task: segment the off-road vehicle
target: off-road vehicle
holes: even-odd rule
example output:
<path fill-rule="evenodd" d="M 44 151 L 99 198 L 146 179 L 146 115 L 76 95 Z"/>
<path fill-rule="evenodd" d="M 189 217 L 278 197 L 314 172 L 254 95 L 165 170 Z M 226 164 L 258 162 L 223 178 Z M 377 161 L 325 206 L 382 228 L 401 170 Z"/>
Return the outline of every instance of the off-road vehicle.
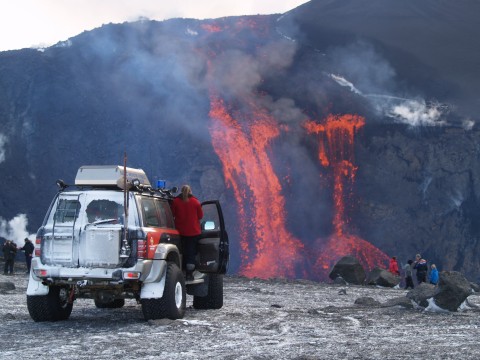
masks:
<path fill-rule="evenodd" d="M 36 321 L 55 321 L 69 319 L 75 298 L 92 298 L 98 308 L 119 308 L 123 306 L 126 298 L 133 298 L 140 302 L 145 320 L 163 318 L 178 319 L 184 316 L 186 304 L 186 294 L 193 295 L 193 307 L 199 309 L 220 309 L 223 305 L 223 275 L 227 270 L 229 255 L 229 244 L 219 201 L 208 201 L 201 204 L 204 214 L 201 224 L 202 234 L 198 244 L 195 276 L 193 281 L 186 281 L 179 233 L 175 228 L 170 205 L 176 189 L 165 189 L 163 182 L 157 182 L 157 188 L 152 187 L 144 171 L 123 166 L 81 166 L 77 173 L 74 186 L 69 186 L 60 180 L 56 182 L 60 189 L 54 198 L 43 222 L 37 233 L 27 292 L 27 304 L 30 315 Z"/>

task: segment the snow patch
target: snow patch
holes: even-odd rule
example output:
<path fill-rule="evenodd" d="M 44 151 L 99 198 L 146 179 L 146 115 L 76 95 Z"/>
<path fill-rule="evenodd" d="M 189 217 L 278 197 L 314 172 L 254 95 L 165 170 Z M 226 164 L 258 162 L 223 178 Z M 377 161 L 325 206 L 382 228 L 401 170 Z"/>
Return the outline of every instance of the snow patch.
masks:
<path fill-rule="evenodd" d="M 435 304 L 434 297 L 427 299 L 429 305 L 425 308 L 425 311 L 431 312 L 442 313 L 449 313 L 449 311 L 445 309 L 441 308 Z"/>
<path fill-rule="evenodd" d="M 181 321 L 184 325 L 205 326 L 213 326 L 212 324 L 206 321 L 196 320 L 181 320 Z"/>

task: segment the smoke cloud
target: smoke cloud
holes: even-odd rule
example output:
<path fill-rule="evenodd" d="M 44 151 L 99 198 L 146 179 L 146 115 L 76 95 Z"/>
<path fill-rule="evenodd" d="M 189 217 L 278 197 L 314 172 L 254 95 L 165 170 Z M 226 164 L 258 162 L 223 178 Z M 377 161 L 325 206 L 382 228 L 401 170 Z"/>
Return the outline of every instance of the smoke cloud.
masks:
<path fill-rule="evenodd" d="M 441 126 L 447 124 L 444 117 L 449 111 L 449 106 L 435 102 L 429 102 L 417 96 L 397 96 L 396 93 L 404 93 L 397 84 L 395 70 L 381 55 L 376 52 L 373 46 L 365 42 L 359 42 L 345 47 L 333 49 L 329 55 L 331 63 L 335 70 L 336 74 L 329 74 L 329 77 L 342 87 L 346 87 L 352 92 L 362 97 L 366 98 L 378 115 L 391 118 L 396 122 L 403 123 L 412 126 Z M 464 127 L 474 126 L 467 122 Z"/>
<path fill-rule="evenodd" d="M 5 238 L 5 239 L 14 241 L 18 246 L 23 246 L 24 240 L 27 237 L 32 240 L 35 238 L 35 234 L 29 234 L 27 230 L 28 220 L 26 214 L 19 214 L 12 219 L 8 221 L 0 217 L 0 236 Z"/>

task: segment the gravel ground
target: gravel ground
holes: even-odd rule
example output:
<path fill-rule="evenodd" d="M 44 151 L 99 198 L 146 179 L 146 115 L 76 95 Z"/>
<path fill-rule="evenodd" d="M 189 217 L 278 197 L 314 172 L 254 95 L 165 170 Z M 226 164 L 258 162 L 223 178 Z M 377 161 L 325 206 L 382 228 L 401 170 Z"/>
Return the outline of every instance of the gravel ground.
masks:
<path fill-rule="evenodd" d="M 127 300 L 125 307 L 118 309 L 96 309 L 92 300 L 76 299 L 70 319 L 62 322 L 35 323 L 28 314 L 25 295 L 28 277 L 22 273 L 11 276 L 0 275 L 0 282 L 8 281 L 15 284 L 15 291 L 0 290 L 0 359 L 153 359 L 165 357 L 171 359 L 381 359 L 432 358 L 436 359 L 465 358 L 479 358 L 480 312 L 480 297 L 475 295 L 468 297 L 472 307 L 457 313 L 428 312 L 420 309 L 407 309 L 399 306 L 389 307 L 355 305 L 356 298 L 368 296 L 382 303 L 406 295 L 404 290 L 356 286 L 342 286 L 304 281 L 271 280 L 267 281 L 230 276 L 225 278 L 225 290 L 224 307 L 219 310 L 196 310 L 191 307 L 192 298 L 188 297 L 185 319 L 174 321 L 168 320 L 144 321 L 140 305 L 133 300 Z"/>

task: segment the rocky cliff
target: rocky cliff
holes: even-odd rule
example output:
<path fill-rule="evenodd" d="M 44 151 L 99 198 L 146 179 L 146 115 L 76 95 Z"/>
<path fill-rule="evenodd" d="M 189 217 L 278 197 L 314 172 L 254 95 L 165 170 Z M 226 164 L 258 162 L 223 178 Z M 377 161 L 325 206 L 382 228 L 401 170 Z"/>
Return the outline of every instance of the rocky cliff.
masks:
<path fill-rule="evenodd" d="M 430 56 L 439 50 L 438 21 L 450 7 L 436 11 L 409 2 L 395 3 L 395 7 L 357 7 L 354 2 L 316 0 L 283 15 L 226 18 L 210 20 L 175 19 L 163 22 L 147 21 L 103 26 L 46 49 L 0 52 L 0 181 L 3 190 L 0 197 L 1 237 L 10 236 L 8 220 L 26 213 L 29 232 L 35 233 L 56 190 L 54 180 L 61 178 L 71 184 L 79 166 L 93 164 L 120 164 L 126 150 L 129 166 L 143 168 L 151 179 L 166 179 L 171 186 L 189 182 L 200 199 L 219 198 L 223 205 L 232 242 L 232 272 L 261 277 L 279 276 L 324 279 L 330 265 L 344 255 L 356 254 L 367 268 L 387 265 L 388 256 L 397 255 L 402 263 L 419 252 L 442 270 L 458 270 L 476 279 L 478 264 L 478 132 L 475 124 L 477 105 L 471 92 L 473 81 L 465 85 L 459 72 L 447 70 L 458 58 L 438 62 L 423 51 L 420 57 L 395 30 L 390 38 L 384 28 L 408 18 L 415 29 L 423 34 Z M 372 37 L 372 28 L 357 28 L 369 19 L 362 11 L 387 11 L 388 23 L 369 23 L 382 38 Z M 457 14 L 467 14 L 478 4 L 463 0 L 456 4 Z M 419 11 L 431 12 L 432 30 L 419 17 L 413 15 Z M 463 28 L 454 34 L 465 34 L 474 21 L 459 15 Z M 329 14 L 344 25 L 340 28 L 324 18 Z M 398 20 L 390 10 L 407 12 Z M 478 59 L 476 46 L 472 46 L 472 59 Z M 352 21 L 357 15 L 366 21 Z"/>

